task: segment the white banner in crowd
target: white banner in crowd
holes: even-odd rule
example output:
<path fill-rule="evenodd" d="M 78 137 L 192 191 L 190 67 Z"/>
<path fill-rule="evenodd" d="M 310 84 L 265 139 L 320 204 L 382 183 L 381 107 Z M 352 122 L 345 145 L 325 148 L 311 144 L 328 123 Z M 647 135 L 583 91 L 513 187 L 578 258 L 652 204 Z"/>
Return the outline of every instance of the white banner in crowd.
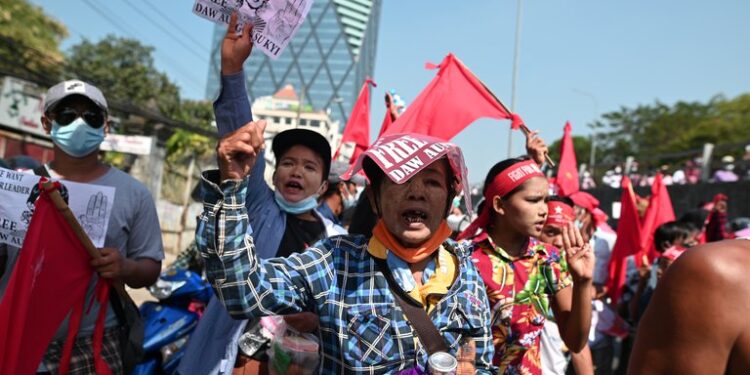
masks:
<path fill-rule="evenodd" d="M 0 168 L 0 233 L 0 242 L 21 248 L 33 213 L 34 203 L 39 194 L 38 186 L 39 176 L 32 174 Z M 68 205 L 96 247 L 103 247 L 115 193 L 115 188 L 106 186 L 78 183 L 62 180 L 62 185 L 67 189 Z"/>
<path fill-rule="evenodd" d="M 196 15 L 217 23 L 229 24 L 230 14 L 234 9 L 238 9 L 239 16 L 238 25 L 238 31 L 248 22 L 254 25 L 252 35 L 254 44 L 253 49 L 259 49 L 272 59 L 277 59 L 302 24 L 312 6 L 313 0 L 196 0 L 192 10 Z"/>

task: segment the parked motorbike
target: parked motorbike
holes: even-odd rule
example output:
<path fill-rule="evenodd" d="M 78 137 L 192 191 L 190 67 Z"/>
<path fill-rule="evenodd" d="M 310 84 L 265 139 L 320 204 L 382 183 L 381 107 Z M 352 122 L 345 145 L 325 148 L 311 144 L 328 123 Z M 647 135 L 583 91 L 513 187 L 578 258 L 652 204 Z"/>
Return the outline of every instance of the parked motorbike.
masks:
<path fill-rule="evenodd" d="M 203 310 L 213 294 L 211 287 L 198 273 L 189 270 L 169 269 L 161 274 L 157 282 L 148 289 L 158 302 L 147 301 L 142 304 L 139 309 L 144 322 L 144 360 L 133 370 L 132 375 L 162 374 L 170 375 L 174 373 L 178 366 L 190 335 L 197 325 Z"/>

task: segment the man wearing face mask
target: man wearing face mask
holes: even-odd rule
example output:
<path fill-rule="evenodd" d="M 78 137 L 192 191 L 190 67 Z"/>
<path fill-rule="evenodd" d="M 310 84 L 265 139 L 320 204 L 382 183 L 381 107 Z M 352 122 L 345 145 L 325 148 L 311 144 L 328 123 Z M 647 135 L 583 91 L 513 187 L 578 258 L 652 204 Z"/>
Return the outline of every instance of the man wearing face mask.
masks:
<path fill-rule="evenodd" d="M 342 221 L 344 212 L 351 209 L 356 206 L 358 197 L 356 189 L 356 184 L 348 180 L 344 181 L 340 177 L 341 174 L 345 173 L 348 168 L 347 164 L 340 162 L 334 162 L 328 177 L 328 188 L 319 198 L 320 203 L 317 209 L 321 216 L 330 220 L 337 225 L 342 225 Z"/>
<path fill-rule="evenodd" d="M 102 162 L 99 157 L 99 147 L 108 130 L 108 109 L 107 102 L 100 90 L 92 85 L 78 80 L 60 82 L 48 90 L 45 97 L 42 124 L 54 143 L 54 159 L 37 172 L 54 178 L 83 183 L 111 186 L 115 188 L 115 194 L 101 257 L 90 262 L 100 277 L 120 280 L 132 288 L 140 288 L 153 284 L 159 275 L 163 251 L 160 228 L 153 199 L 147 188 L 127 174 Z M 94 355 L 94 330 L 100 307 L 93 296 L 96 277 L 91 280 L 86 299 L 93 302 L 93 306 L 84 310 L 72 350 L 69 371 L 76 374 L 95 374 Z M 107 309 L 101 352 L 102 358 L 115 375 L 123 372 L 122 358 L 120 350 L 120 325 L 110 303 Z M 58 329 L 39 368 L 39 373 L 57 373 L 69 327 L 67 318 Z M 6 273 L 11 271 L 12 265 L 6 268 Z"/>

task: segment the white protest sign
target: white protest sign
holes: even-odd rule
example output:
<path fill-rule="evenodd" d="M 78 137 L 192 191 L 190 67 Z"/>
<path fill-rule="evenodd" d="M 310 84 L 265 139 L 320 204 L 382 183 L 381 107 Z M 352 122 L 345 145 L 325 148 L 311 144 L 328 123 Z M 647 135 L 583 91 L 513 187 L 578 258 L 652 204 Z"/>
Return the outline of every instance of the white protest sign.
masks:
<path fill-rule="evenodd" d="M 153 137 L 133 135 L 108 134 L 100 146 L 100 150 L 105 151 L 114 151 L 139 155 L 150 155 L 153 142 Z"/>
<path fill-rule="evenodd" d="M 196 0 L 193 9 L 193 13 L 201 17 L 217 23 L 228 24 L 232 11 L 237 9 L 239 17 L 238 24 L 238 32 L 245 23 L 251 23 L 253 27 L 252 37 L 254 43 L 253 48 L 259 49 L 272 59 L 277 59 L 302 24 L 312 6 L 313 0 Z"/>
<path fill-rule="evenodd" d="M 38 182 L 40 177 L 36 175 L 0 168 L 0 202 L 4 202 L 0 206 L 0 242 L 21 248 L 33 213 L 34 203 L 39 195 Z M 63 196 L 68 195 L 68 205 L 96 247 L 103 247 L 115 193 L 115 188 L 107 186 L 77 183 L 64 180 L 60 181 L 68 192 L 61 192 Z"/>

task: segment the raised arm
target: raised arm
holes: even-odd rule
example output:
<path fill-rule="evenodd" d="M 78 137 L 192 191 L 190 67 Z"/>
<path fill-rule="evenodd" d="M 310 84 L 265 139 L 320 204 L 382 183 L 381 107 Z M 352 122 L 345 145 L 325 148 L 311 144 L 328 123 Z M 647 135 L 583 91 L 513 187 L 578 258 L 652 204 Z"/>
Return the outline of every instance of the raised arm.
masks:
<path fill-rule="evenodd" d="M 562 339 L 571 351 L 580 352 L 585 346 L 588 341 L 591 321 L 591 301 L 594 294 L 592 282 L 595 258 L 588 242 L 584 241 L 580 232 L 572 222 L 563 228 L 563 240 L 566 260 L 573 280 L 573 286 L 562 289 L 554 297 L 553 310 L 559 326 Z"/>
<path fill-rule="evenodd" d="M 221 53 L 221 92 L 214 104 L 214 108 L 219 136 L 222 137 L 240 128 L 253 120 L 249 101 L 245 85 L 245 77 L 243 69 L 243 64 L 250 54 L 252 49 L 251 26 L 246 24 L 239 35 L 235 33 L 237 15 L 235 11 L 231 17 L 227 32 L 222 42 Z"/>
<path fill-rule="evenodd" d="M 202 188 L 204 204 L 204 210 L 200 217 L 196 234 L 197 244 L 205 261 L 207 275 L 219 298 L 233 317 L 242 318 L 261 316 L 272 314 L 286 314 L 316 310 L 316 304 L 313 296 L 319 295 L 330 286 L 330 253 L 324 249 L 312 249 L 286 259 L 260 260 L 256 257 L 251 230 L 249 225 L 245 200 L 248 181 L 244 178 L 249 172 L 263 144 L 262 138 L 264 123 L 252 123 L 224 137 L 217 147 L 219 171 L 208 171 L 203 174 Z"/>

